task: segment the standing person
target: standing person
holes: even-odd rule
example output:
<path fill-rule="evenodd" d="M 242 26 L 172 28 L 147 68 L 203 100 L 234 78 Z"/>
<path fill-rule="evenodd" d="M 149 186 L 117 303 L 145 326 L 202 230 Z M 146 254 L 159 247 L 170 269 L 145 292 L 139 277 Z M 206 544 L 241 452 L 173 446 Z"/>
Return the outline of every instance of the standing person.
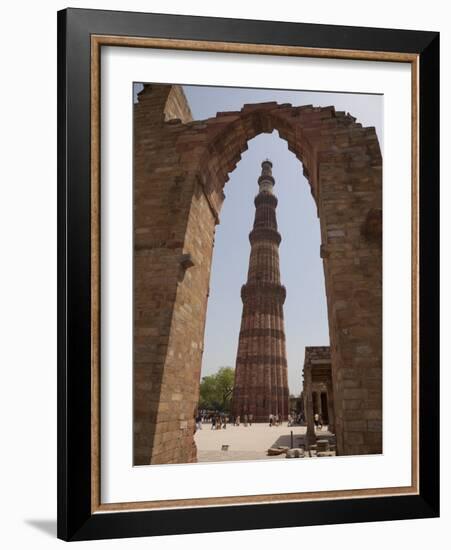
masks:
<path fill-rule="evenodd" d="M 318 426 L 319 430 L 322 430 L 323 424 L 323 422 L 322 415 L 319 415 L 318 422 Z"/>
<path fill-rule="evenodd" d="M 279 426 L 280 422 L 280 417 L 278 413 L 276 415 L 276 426 Z"/>
<path fill-rule="evenodd" d="M 317 413 L 315 413 L 314 418 L 314 423 L 316 428 L 318 428 L 319 424 L 319 414 Z"/>
<path fill-rule="evenodd" d="M 269 426 L 272 427 L 273 423 L 273 417 L 274 419 L 272 412 L 269 416 Z"/>
<path fill-rule="evenodd" d="M 290 413 L 288 416 L 288 424 L 287 422 L 288 427 L 291 427 L 292 423 L 292 417 Z"/>
<path fill-rule="evenodd" d="M 221 429 L 222 420 L 221 415 L 217 415 L 216 420 L 216 429 L 219 430 Z"/>
<path fill-rule="evenodd" d="M 236 426 L 239 426 L 240 424 L 240 415 L 237 415 L 236 420 Z"/>
<path fill-rule="evenodd" d="M 252 426 L 253 416 L 252 412 L 250 415 L 249 413 L 249 426 Z"/>
<path fill-rule="evenodd" d="M 244 424 L 246 428 L 248 424 L 248 415 L 246 414 L 244 414 Z"/>
<path fill-rule="evenodd" d="M 227 416 L 225 415 L 224 414 L 223 421 L 223 429 L 226 429 L 227 427 L 228 420 L 229 420 Z"/>
<path fill-rule="evenodd" d="M 197 430 L 201 430 L 202 428 L 202 415 L 199 413 L 198 413 L 195 420 L 196 420 L 196 428 Z"/>
<path fill-rule="evenodd" d="M 215 430 L 216 426 L 216 418 L 213 414 L 211 421 L 211 430 Z"/>

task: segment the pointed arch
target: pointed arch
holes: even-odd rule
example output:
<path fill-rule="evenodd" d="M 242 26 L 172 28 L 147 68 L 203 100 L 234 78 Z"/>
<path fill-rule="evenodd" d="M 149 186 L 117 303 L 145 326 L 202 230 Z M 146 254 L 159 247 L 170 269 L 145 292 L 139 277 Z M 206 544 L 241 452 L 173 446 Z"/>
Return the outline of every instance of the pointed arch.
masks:
<path fill-rule="evenodd" d="M 266 103 L 246 105 L 240 111 L 219 113 L 212 119 L 183 123 L 177 119 L 161 122 L 161 116 L 150 130 L 147 118 L 138 119 L 138 131 L 146 145 L 140 149 L 134 165 L 139 167 L 137 193 L 144 201 L 135 204 L 140 222 L 138 242 L 147 250 L 158 248 L 165 261 L 152 255 L 152 263 L 147 264 L 148 275 L 134 294 L 148 293 L 166 296 L 158 305 L 158 312 L 164 312 L 160 323 L 147 322 L 164 352 L 141 362 L 137 358 L 140 384 L 150 392 L 152 375 L 156 381 L 152 389 L 159 398 L 152 410 L 140 400 L 141 405 L 135 406 L 135 419 L 138 423 L 136 442 L 144 449 L 142 456 L 150 456 L 150 462 L 173 462 L 195 459 L 192 434 L 193 414 L 197 401 L 210 272 L 215 226 L 219 221 L 228 175 L 235 167 L 253 137 L 276 130 L 302 164 L 316 204 L 321 230 L 321 255 L 324 265 L 330 337 L 338 454 L 369 454 L 382 452 L 382 158 L 375 129 L 362 127 L 352 116 L 333 107 L 293 106 L 289 104 Z M 172 445 L 160 443 L 161 436 L 169 430 L 173 433 Z M 165 236 L 160 246 L 154 246 L 150 236 L 156 233 Z M 151 285 L 152 277 L 163 269 L 165 279 Z M 151 435 L 144 425 L 150 420 L 156 427 Z M 189 255 L 191 268 L 179 259 Z M 150 315 L 151 305 L 138 302 Z M 186 417 L 186 424 L 178 420 L 182 414 Z M 167 413 L 168 404 L 173 407 L 172 415 Z M 189 316 L 185 304 L 190 304 Z"/>

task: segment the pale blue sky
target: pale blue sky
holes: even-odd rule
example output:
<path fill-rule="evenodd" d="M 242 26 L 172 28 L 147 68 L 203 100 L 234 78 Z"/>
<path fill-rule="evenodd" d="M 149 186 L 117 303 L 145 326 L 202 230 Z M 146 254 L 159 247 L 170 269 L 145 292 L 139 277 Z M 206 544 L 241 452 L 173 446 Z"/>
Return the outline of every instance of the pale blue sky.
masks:
<path fill-rule="evenodd" d="M 287 294 L 284 309 L 288 367 L 289 393 L 300 394 L 305 346 L 328 345 L 329 340 L 323 268 L 319 253 L 320 245 L 319 221 L 316 214 L 316 208 L 300 163 L 275 130 L 272 134 L 261 134 L 248 143 L 248 148 L 225 186 L 225 199 L 216 233 L 207 316 L 202 372 L 202 376 L 216 372 L 220 366 L 235 366 L 242 309 L 240 287 L 246 282 L 250 250 L 248 235 L 252 227 L 255 211 L 253 200 L 258 190 L 257 179 L 260 174 L 262 160 L 269 158 L 273 163 L 273 172 L 276 182 L 274 192 L 278 198 L 277 217 L 282 240 L 279 251 L 282 283 L 286 286 Z M 271 101 L 296 105 L 333 106 L 338 110 L 349 112 L 365 126 L 375 126 L 381 145 L 383 141 L 383 96 L 342 93 L 310 92 L 192 86 L 183 86 L 194 119 L 199 120 L 214 117 L 218 111 L 240 110 L 244 104 Z"/>

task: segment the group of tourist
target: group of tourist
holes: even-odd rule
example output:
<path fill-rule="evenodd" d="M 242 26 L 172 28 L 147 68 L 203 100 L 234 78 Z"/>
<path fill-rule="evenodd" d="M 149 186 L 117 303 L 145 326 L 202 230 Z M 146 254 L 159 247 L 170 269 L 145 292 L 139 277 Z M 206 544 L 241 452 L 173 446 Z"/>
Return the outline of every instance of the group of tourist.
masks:
<path fill-rule="evenodd" d="M 292 426 L 305 424 L 304 423 L 304 416 L 302 412 L 297 414 L 294 410 L 292 413 L 288 415 L 288 426 Z"/>
<path fill-rule="evenodd" d="M 210 424 L 212 430 L 226 429 L 228 424 L 232 424 L 236 426 L 244 425 L 245 427 L 252 426 L 253 420 L 253 414 L 244 414 L 242 420 L 240 415 L 235 416 L 237 417 L 230 416 L 225 413 L 215 411 L 213 412 L 199 411 L 195 418 L 196 426 L 196 430 L 201 430 L 204 423 L 205 424 Z"/>
<path fill-rule="evenodd" d="M 245 427 L 250 426 L 252 426 L 253 418 L 253 414 L 244 414 L 243 417 L 243 424 Z M 236 426 L 240 426 L 241 422 L 241 416 L 237 415 L 234 420 L 234 425 Z"/>
<path fill-rule="evenodd" d="M 224 413 L 216 412 L 198 412 L 195 419 L 196 423 L 196 431 L 202 429 L 202 424 L 208 423 L 211 425 L 211 429 L 214 430 L 226 429 L 229 422 L 230 421 L 229 416 Z"/>
<path fill-rule="evenodd" d="M 238 415 L 234 417 L 223 412 L 213 411 L 199 411 L 196 416 L 195 420 L 196 424 L 196 430 L 201 430 L 204 423 L 205 424 L 210 424 L 212 430 L 217 430 L 226 429 L 228 424 L 247 427 L 252 425 L 254 419 L 253 414 Z M 297 413 L 293 412 L 287 416 L 288 426 L 289 427 L 303 424 L 305 420 L 302 413 Z M 269 414 L 269 427 L 279 426 L 282 425 L 282 417 L 278 414 Z M 314 416 L 314 422 L 317 429 L 321 430 L 323 426 L 322 416 L 316 413 Z"/>
<path fill-rule="evenodd" d="M 228 416 L 224 415 L 216 415 L 211 418 L 211 429 L 214 430 L 226 429 L 228 424 L 229 420 Z"/>

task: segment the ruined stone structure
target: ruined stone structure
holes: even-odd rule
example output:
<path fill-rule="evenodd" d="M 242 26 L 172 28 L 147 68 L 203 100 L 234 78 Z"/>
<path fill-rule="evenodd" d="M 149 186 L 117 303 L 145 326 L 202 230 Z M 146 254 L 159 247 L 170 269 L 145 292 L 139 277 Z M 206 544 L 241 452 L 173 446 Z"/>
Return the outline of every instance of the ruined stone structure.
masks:
<path fill-rule="evenodd" d="M 270 133 L 276 130 L 301 163 L 317 207 L 322 239 L 320 254 L 323 260 L 328 309 L 337 450 L 338 455 L 377 453 L 382 451 L 382 160 L 375 128 L 364 128 L 349 114 L 327 107 L 280 105 L 274 102 L 244 106 L 240 111 L 219 113 L 209 120 L 193 121 L 181 88 L 176 85 L 145 85 L 134 111 L 134 464 L 187 462 L 197 460 L 194 439 L 194 414 L 197 407 L 205 321 L 215 229 L 218 223 L 226 182 L 250 140 L 262 132 Z"/>
<path fill-rule="evenodd" d="M 302 392 L 300 396 L 289 396 L 289 413 L 292 414 L 296 415 L 303 411 L 303 406 L 302 399 L 303 401 Z"/>
<path fill-rule="evenodd" d="M 333 393 L 331 352 L 329 346 L 305 347 L 305 358 L 303 370 L 303 393 L 305 419 L 307 427 L 307 442 L 312 445 L 316 440 L 314 426 L 314 415 L 319 414 L 323 421 L 323 424 L 328 424 L 328 430 L 333 433 L 335 432 L 334 392 Z"/>
<path fill-rule="evenodd" d="M 283 312 L 283 306 L 286 295 L 285 287 L 281 285 L 278 248 L 282 238 L 277 229 L 276 213 L 277 199 L 273 193 L 274 179 L 272 175 L 272 163 L 267 160 L 262 163 L 262 171 L 258 180 L 259 190 L 254 202 L 256 209 L 254 225 L 249 237 L 251 249 L 247 283 L 241 289 L 243 309 L 235 372 L 235 381 L 232 402 L 232 412 L 234 416 L 252 414 L 255 422 L 268 422 L 269 414 L 276 414 L 285 421 L 288 414 L 288 393 L 287 366 Z"/>

